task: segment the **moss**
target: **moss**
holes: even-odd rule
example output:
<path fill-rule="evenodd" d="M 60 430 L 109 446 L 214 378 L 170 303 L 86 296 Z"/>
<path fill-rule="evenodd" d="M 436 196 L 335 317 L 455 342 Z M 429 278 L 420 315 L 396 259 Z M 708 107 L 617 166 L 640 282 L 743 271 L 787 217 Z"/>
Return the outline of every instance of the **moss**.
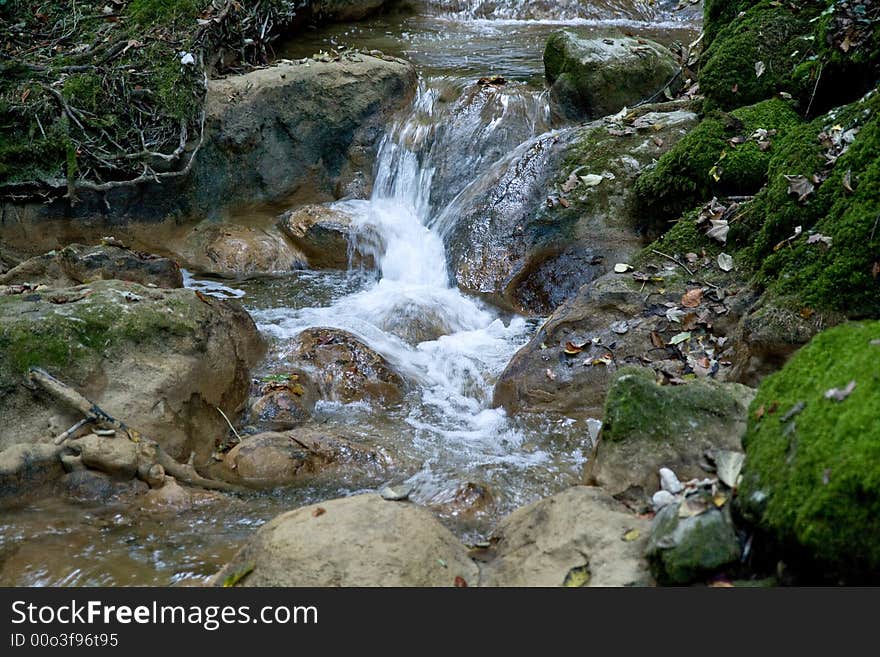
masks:
<path fill-rule="evenodd" d="M 624 367 L 619 372 L 607 395 L 604 413 L 603 439 L 611 442 L 639 437 L 657 440 L 665 440 L 687 433 L 697 432 L 703 427 L 717 427 L 719 419 L 735 417 L 742 413 L 739 399 L 734 393 L 734 388 L 726 388 L 713 381 L 699 380 L 683 386 L 661 386 L 656 383 L 653 370 L 646 368 Z"/>
<path fill-rule="evenodd" d="M 770 97 L 779 92 L 787 92 L 799 99 L 801 112 L 815 116 L 833 106 L 859 97 L 875 84 L 880 68 L 880 5 L 852 0 L 807 0 L 797 3 L 781 3 L 770 0 L 710 0 L 705 5 L 706 31 L 705 49 L 699 78 L 701 90 L 706 94 L 708 108 L 730 109 Z M 755 66 L 760 61 L 764 66 L 763 73 L 758 77 Z"/>
<path fill-rule="evenodd" d="M 876 420 L 880 401 L 880 322 L 855 322 L 824 331 L 799 351 L 781 371 L 764 379 L 753 402 L 744 443 L 747 455 L 740 495 L 744 506 L 761 526 L 785 545 L 802 548 L 809 556 L 853 577 L 874 576 L 880 569 L 880 424 Z M 856 388 L 841 402 L 824 396 L 830 388 L 844 389 L 853 380 Z"/>
<path fill-rule="evenodd" d="M 195 335 L 201 316 L 181 292 L 163 293 L 163 300 L 152 299 L 131 303 L 122 298 L 124 292 L 113 288 L 118 281 L 91 284 L 92 294 L 79 301 L 56 304 L 50 300 L 56 295 L 74 297 L 79 293 L 74 289 L 45 292 L 48 299 L 41 294 L 4 296 L 0 300 L 0 391 L 13 390 L 30 367 L 37 366 L 53 370 L 77 371 L 121 349 L 130 350 L 139 345 L 161 343 L 171 336 Z M 138 296 L 146 297 L 151 291 L 138 285 L 126 284 L 125 289 Z"/>
<path fill-rule="evenodd" d="M 103 92 L 100 76 L 92 74 L 76 74 L 66 78 L 63 85 L 63 94 L 68 101 L 78 107 L 93 113 L 97 111 L 99 107 L 99 100 Z"/>
<path fill-rule="evenodd" d="M 880 92 L 793 130 L 780 145 L 770 164 L 769 183 L 756 197 L 745 220 L 731 230 L 731 241 L 747 248 L 748 258 L 759 271 L 758 282 L 777 296 L 791 298 L 801 307 L 844 312 L 851 318 L 880 317 L 880 297 L 875 265 L 880 259 L 880 231 L 876 226 L 880 210 L 880 166 L 875 155 L 880 149 Z M 820 133 L 839 135 L 857 129 L 853 143 L 829 171 L 825 155 L 828 148 L 817 138 Z M 785 175 L 826 178 L 803 203 L 789 192 L 789 182 Z M 832 238 L 830 247 L 820 242 L 809 244 L 807 238 L 810 233 Z M 802 232 L 801 238 L 789 241 L 799 225 Z M 848 177 L 853 192 L 848 191 L 843 181 Z"/>
<path fill-rule="evenodd" d="M 705 234 L 705 230 L 696 224 L 699 213 L 699 209 L 684 214 L 670 229 L 654 242 L 644 249 L 635 260 L 634 264 L 638 265 L 655 259 L 654 250 L 682 258 L 685 254 L 692 253 L 700 254 L 705 253 L 710 256 L 714 256 L 722 252 L 722 247 L 718 242 L 709 238 Z"/>
<path fill-rule="evenodd" d="M 774 145 L 789 130 L 798 123 L 798 117 L 787 103 L 780 99 L 772 99 L 750 106 L 741 108 L 729 114 L 718 112 L 709 114 L 699 126 L 662 157 L 654 168 L 647 171 L 636 182 L 635 191 L 640 223 L 646 228 L 655 230 L 691 208 L 716 196 L 752 194 L 764 184 Z M 769 138 L 771 145 L 767 150 L 760 149 L 757 139 L 751 138 L 758 129 L 776 130 L 778 134 Z M 733 138 L 747 139 L 744 143 L 730 143 Z"/>

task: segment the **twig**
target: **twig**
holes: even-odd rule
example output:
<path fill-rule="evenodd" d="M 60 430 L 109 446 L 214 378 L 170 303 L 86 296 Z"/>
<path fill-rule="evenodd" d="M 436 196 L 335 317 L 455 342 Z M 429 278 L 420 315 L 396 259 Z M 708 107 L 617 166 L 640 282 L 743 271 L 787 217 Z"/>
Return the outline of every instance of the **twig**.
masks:
<path fill-rule="evenodd" d="M 695 275 L 689 268 L 674 257 L 667 254 L 661 252 L 655 249 L 651 249 L 652 252 L 658 255 L 666 258 L 670 260 L 681 267 L 691 276 Z"/>
<path fill-rule="evenodd" d="M 91 423 L 93 419 L 87 417 L 80 420 L 68 429 L 56 437 L 54 441 L 54 445 L 60 445 L 65 442 L 68 438 L 85 425 Z"/>
<path fill-rule="evenodd" d="M 231 429 L 238 440 L 240 442 L 243 440 L 232 424 L 229 419 L 223 411 L 219 407 L 215 407 L 222 416 L 227 423 L 230 429 Z"/>
<path fill-rule="evenodd" d="M 823 64 L 820 64 L 819 71 L 810 100 L 806 109 L 805 113 L 805 117 L 809 117 L 811 107 L 817 91 L 818 85 L 820 81 L 823 70 Z"/>

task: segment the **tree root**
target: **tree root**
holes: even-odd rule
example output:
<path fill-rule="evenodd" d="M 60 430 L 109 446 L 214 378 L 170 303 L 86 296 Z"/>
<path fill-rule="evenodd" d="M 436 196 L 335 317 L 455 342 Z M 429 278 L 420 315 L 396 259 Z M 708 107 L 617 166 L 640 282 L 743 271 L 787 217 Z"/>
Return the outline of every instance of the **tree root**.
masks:
<path fill-rule="evenodd" d="M 110 427 L 126 435 L 129 440 L 139 444 L 138 452 L 144 462 L 138 466 L 138 475 L 142 478 L 148 477 L 153 465 L 159 465 L 169 474 L 184 483 L 205 489 L 229 492 L 243 492 L 245 489 L 226 482 L 203 477 L 190 465 L 180 463 L 171 457 L 156 441 L 146 437 L 111 415 L 67 385 L 40 368 L 30 368 L 27 380 L 64 404 L 80 412 L 85 418 L 56 438 L 56 444 L 60 447 L 67 443 L 79 428 L 88 423 L 95 423 Z"/>

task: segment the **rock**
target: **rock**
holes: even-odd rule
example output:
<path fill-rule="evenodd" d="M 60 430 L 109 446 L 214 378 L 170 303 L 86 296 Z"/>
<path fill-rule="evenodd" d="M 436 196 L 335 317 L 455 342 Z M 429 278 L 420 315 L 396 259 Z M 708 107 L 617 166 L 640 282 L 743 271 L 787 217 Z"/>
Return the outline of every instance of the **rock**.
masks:
<path fill-rule="evenodd" d="M 495 510 L 495 499 L 490 488 L 485 484 L 474 482 L 466 482 L 453 488 L 439 492 L 426 501 L 426 505 L 440 515 L 463 520 L 472 521 L 490 514 Z"/>
<path fill-rule="evenodd" d="M 231 206 L 246 203 L 298 200 L 309 202 L 331 200 L 346 195 L 349 187 L 356 188 L 358 175 L 369 181 L 373 157 L 391 114 L 407 104 L 416 86 L 415 68 L 401 60 L 352 53 L 330 62 L 315 61 L 282 63 L 271 67 L 210 81 L 207 102 L 206 139 L 188 183 L 192 206 L 212 214 Z"/>
<path fill-rule="evenodd" d="M 6 420 L 0 428 L 0 450 L 18 443 L 34 443 L 50 440 L 82 418 L 56 401 L 32 393 L 20 384 L 29 366 L 40 366 L 119 419 L 156 441 L 173 457 L 186 459 L 194 451 L 196 466 L 208 461 L 217 441 L 224 441 L 229 429 L 218 408 L 232 418 L 248 396 L 249 370 L 263 354 L 265 347 L 251 318 L 237 303 L 200 296 L 191 290 L 150 288 L 119 281 L 97 281 L 88 285 L 0 296 L 0 413 Z"/>
<path fill-rule="evenodd" d="M 403 485 L 383 487 L 379 492 L 380 496 L 387 501 L 404 501 L 408 500 L 412 491 L 412 486 L 404 484 Z"/>
<path fill-rule="evenodd" d="M 880 437 L 876 408 L 880 407 L 880 385 L 877 374 L 880 363 L 880 322 L 876 321 L 852 322 L 819 333 L 810 343 L 797 352 L 779 372 L 764 379 L 750 408 L 748 430 L 743 440 L 746 456 L 737 500 L 745 517 L 784 549 L 791 566 L 806 558 L 832 581 L 859 583 L 876 582 L 880 561 L 880 527 L 876 521 L 880 512 L 880 477 L 876 452 Z"/>
<path fill-rule="evenodd" d="M 362 400 L 381 403 L 396 403 L 401 400 L 405 383 L 384 357 L 367 346 L 352 334 L 339 329 L 327 328 L 310 328 L 300 333 L 291 344 L 288 358 L 291 363 L 307 371 L 315 381 L 323 399 L 348 403 Z"/>
<path fill-rule="evenodd" d="M 588 586 L 644 586 L 652 583 L 643 554 L 650 524 L 647 520 L 639 519 L 606 493 L 596 488 L 577 486 L 519 509 L 500 522 L 493 538 L 495 557 L 483 566 L 483 583 L 488 586 L 563 586 L 572 571 L 580 571 Z"/>
<path fill-rule="evenodd" d="M 718 383 L 710 379 L 700 379 L 684 385 L 657 385 L 651 369 L 624 368 L 617 376 L 608 391 L 603 432 L 588 469 L 587 481 L 617 495 L 629 490 L 646 501 L 659 487 L 676 495 L 682 488 L 681 480 L 706 477 L 706 472 L 699 466 L 705 451 L 715 449 L 741 450 L 741 438 L 745 431 L 749 404 L 754 396 L 752 389 L 734 383 Z"/>
<path fill-rule="evenodd" d="M 676 502 L 676 496 L 666 490 L 659 490 L 652 497 L 652 509 L 656 512 L 665 507 Z"/>
<path fill-rule="evenodd" d="M 426 510 L 412 504 L 384 501 L 379 495 L 367 494 L 306 506 L 277 517 L 262 527 L 245 547 L 213 578 L 212 583 L 218 587 L 237 574 L 250 572 L 238 581 L 237 586 L 362 586 L 453 586 L 459 577 L 472 586 L 479 584 L 479 569 L 468 556 L 466 548 Z"/>
<path fill-rule="evenodd" d="M 283 213 L 278 220 L 278 227 L 296 246 L 306 256 L 310 269 L 348 269 L 350 265 L 360 265 L 370 268 L 375 266 L 372 255 L 358 253 L 352 233 L 351 217 L 339 209 L 321 205 L 308 205 Z"/>
<path fill-rule="evenodd" d="M 276 433 L 268 432 L 246 437 L 224 456 L 223 463 L 212 467 L 213 476 L 235 483 L 260 488 L 299 484 L 313 480 L 319 475 L 337 472 L 345 468 L 347 478 L 356 475 L 366 477 L 381 474 L 389 464 L 387 457 L 382 453 L 325 431 L 301 428 L 295 431 Z"/>
<path fill-rule="evenodd" d="M 466 188 L 447 209 L 444 216 L 454 224 L 445 238 L 456 280 L 460 288 L 489 298 L 494 303 L 523 312 L 546 315 L 577 292 L 579 288 L 609 270 L 617 262 L 627 262 L 643 244 L 635 228 L 636 220 L 631 214 L 632 186 L 639 172 L 668 149 L 696 123 L 696 116 L 679 103 L 639 108 L 620 123 L 600 121 L 559 133 L 545 134 L 523 144 Z"/>
<path fill-rule="evenodd" d="M 659 472 L 661 489 L 674 495 L 679 493 L 683 490 L 683 486 L 674 472 L 667 468 L 660 468 Z"/>
<path fill-rule="evenodd" d="M 182 249 L 188 268 L 197 273 L 230 278 L 242 278 L 288 272 L 306 267 L 306 257 L 290 244 L 275 227 L 260 228 L 208 221 L 197 225 L 186 238 Z"/>
<path fill-rule="evenodd" d="M 145 483 L 135 479 L 121 480 L 103 472 L 86 469 L 71 472 L 63 477 L 58 483 L 57 490 L 65 496 L 77 501 L 93 503 L 109 503 L 115 501 L 134 501 L 148 489 Z"/>
<path fill-rule="evenodd" d="M 110 438 L 89 434 L 75 441 L 73 448 L 79 451 L 84 465 L 121 479 L 133 479 L 138 472 L 138 456 L 136 443 L 121 434 Z"/>
<path fill-rule="evenodd" d="M 363 19 L 375 13 L 390 3 L 389 0 L 311 0 L 310 5 L 313 16 L 322 22 L 332 21 L 336 22 L 355 21 Z"/>
<path fill-rule="evenodd" d="M 316 402 L 319 398 L 319 392 L 314 382 L 304 373 L 286 373 L 263 383 L 259 389 L 259 396 L 251 406 L 249 416 L 250 424 L 267 431 L 287 431 L 303 424 L 311 418 Z"/>
<path fill-rule="evenodd" d="M 147 286 L 167 288 L 179 288 L 183 286 L 182 274 L 177 263 L 169 259 L 139 252 L 114 244 L 105 243 L 94 246 L 72 244 L 58 251 L 52 251 L 25 261 L 0 276 L 0 285 L 33 284 L 54 287 L 69 287 L 100 280 L 125 280 Z"/>
<path fill-rule="evenodd" d="M 144 511 L 163 513 L 177 513 L 190 510 L 199 506 L 218 502 L 225 498 L 221 493 L 194 488 L 180 486 L 173 477 L 166 476 L 163 485 L 157 488 L 152 488 L 137 498 L 139 508 Z"/>
<path fill-rule="evenodd" d="M 40 488 L 44 484 L 56 479 L 64 474 L 59 456 L 61 449 L 50 443 L 18 443 L 5 447 L 0 453 L 0 497 L 20 495 L 24 492 Z"/>
<path fill-rule="evenodd" d="M 621 36 L 588 38 L 580 36 L 569 30 L 561 30 L 552 34 L 547 42 L 544 53 L 545 76 L 551 87 L 551 101 L 562 118 L 575 121 L 613 114 L 624 108 L 649 99 L 655 100 L 668 87 L 674 92 L 680 85 L 680 67 L 670 52 L 661 45 L 651 41 Z"/>
<path fill-rule="evenodd" d="M 654 519 L 645 553 L 651 565 L 651 569 L 659 584 L 688 584 L 705 578 L 728 566 L 737 563 L 742 552 L 728 509 L 711 508 L 700 514 L 683 518 L 679 517 L 679 504 L 671 504 L 660 510 Z"/>

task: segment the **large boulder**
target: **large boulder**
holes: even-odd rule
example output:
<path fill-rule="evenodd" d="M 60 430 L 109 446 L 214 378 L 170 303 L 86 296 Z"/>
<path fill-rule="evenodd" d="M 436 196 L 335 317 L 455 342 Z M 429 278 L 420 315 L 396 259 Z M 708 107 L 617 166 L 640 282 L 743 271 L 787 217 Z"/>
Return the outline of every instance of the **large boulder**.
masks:
<path fill-rule="evenodd" d="M 483 586 L 538 586 L 545 587 L 572 586 L 646 586 L 652 583 L 647 563 L 643 557 L 650 526 L 649 521 L 635 516 L 606 493 L 597 488 L 578 486 L 516 510 L 499 524 L 494 537 L 494 556 L 483 568 Z"/>
<path fill-rule="evenodd" d="M 750 408 L 748 431 L 744 438 L 746 457 L 738 498 L 745 515 L 780 544 L 791 563 L 803 558 L 822 564 L 825 572 L 852 582 L 876 581 L 880 565 L 880 423 L 876 420 L 880 400 L 880 321 L 848 323 L 821 333 L 795 354 L 782 370 L 764 379 Z"/>
<path fill-rule="evenodd" d="M 186 237 L 181 247 L 181 255 L 189 268 L 197 273 L 236 279 L 289 272 L 306 266 L 306 257 L 289 243 L 275 227 L 244 226 L 223 222 L 206 221 L 196 226 Z"/>
<path fill-rule="evenodd" d="M 363 401 L 386 403 L 397 403 L 402 398 L 405 382 L 387 360 L 352 334 L 339 329 L 315 327 L 305 330 L 298 335 L 290 346 L 287 357 L 290 362 L 308 372 L 315 381 L 323 398 L 344 403 Z"/>
<path fill-rule="evenodd" d="M 216 585 L 301 587 L 352 586 L 370 587 L 381 586 L 435 586 L 476 585 L 479 581 L 479 569 L 468 556 L 467 549 L 426 510 L 410 503 L 385 501 L 379 495 L 367 494 L 306 506 L 277 517 L 262 527 L 250 541 L 211 581 Z"/>
<path fill-rule="evenodd" d="M 0 296 L 0 412 L 6 421 L 0 427 L 0 451 L 19 443 L 37 443 L 51 440 L 82 418 L 56 399 L 33 393 L 22 385 L 24 375 L 33 365 L 45 369 L 114 416 L 157 441 L 174 457 L 187 457 L 194 452 L 196 465 L 207 462 L 218 440 L 224 439 L 229 429 L 218 409 L 233 418 L 247 397 L 250 370 L 265 348 L 251 317 L 237 304 L 211 298 L 185 289 L 159 289 L 118 281 L 96 281 L 86 286 L 40 289 L 6 288 L 8 293 Z"/>
<path fill-rule="evenodd" d="M 406 103 L 415 89 L 415 70 L 404 60 L 353 53 L 334 60 L 312 60 L 282 63 L 272 67 L 212 81 L 208 91 L 206 138 L 189 181 L 193 206 L 213 213 L 235 204 L 296 199 L 309 201 L 332 200 L 350 193 L 370 177 L 372 159 L 391 114 Z"/>
<path fill-rule="evenodd" d="M 681 68 L 669 50 L 654 42 L 644 39 L 620 36 L 600 37 L 583 37 L 569 30 L 562 30 L 552 34 L 547 42 L 544 53 L 545 76 L 551 87 L 551 101 L 557 114 L 568 120 L 579 120 L 613 114 L 625 107 L 647 100 L 656 100 L 668 86 L 676 89 Z"/>
<path fill-rule="evenodd" d="M 714 450 L 741 450 L 741 437 L 745 431 L 748 407 L 754 395 L 754 390 L 735 383 L 719 383 L 707 378 L 680 385 L 658 385 L 652 368 L 630 368 L 620 370 L 609 389 L 606 401 L 602 434 L 588 467 L 588 482 L 601 487 L 613 495 L 629 492 L 647 499 L 659 488 L 658 470 L 663 467 L 670 468 L 682 479 L 702 478 L 706 475 L 699 462 L 705 462 L 705 453 Z"/>
<path fill-rule="evenodd" d="M 351 217 L 341 209 L 324 205 L 309 204 L 283 213 L 278 219 L 277 225 L 281 231 L 307 258 L 308 266 L 313 269 L 348 269 L 350 265 L 374 266 L 373 256 L 358 251 L 358 240 L 354 237 Z"/>
<path fill-rule="evenodd" d="M 182 274 L 178 265 L 170 259 L 130 250 L 114 240 L 108 240 L 101 244 L 93 246 L 71 244 L 60 250 L 50 252 L 24 261 L 0 276 L 0 285 L 33 284 L 61 287 L 74 286 L 98 280 L 123 280 L 145 285 L 166 288 L 178 288 L 183 286 Z"/>
<path fill-rule="evenodd" d="M 445 212 L 456 221 L 446 237 L 455 276 L 460 288 L 489 297 L 493 302 L 521 311 L 546 315 L 586 283 L 607 271 L 616 262 L 628 260 L 643 244 L 630 209 L 633 183 L 641 170 L 678 141 L 696 122 L 696 116 L 681 103 L 640 108 L 624 117 L 616 117 L 559 133 L 548 133 L 523 144 L 463 191 Z"/>

